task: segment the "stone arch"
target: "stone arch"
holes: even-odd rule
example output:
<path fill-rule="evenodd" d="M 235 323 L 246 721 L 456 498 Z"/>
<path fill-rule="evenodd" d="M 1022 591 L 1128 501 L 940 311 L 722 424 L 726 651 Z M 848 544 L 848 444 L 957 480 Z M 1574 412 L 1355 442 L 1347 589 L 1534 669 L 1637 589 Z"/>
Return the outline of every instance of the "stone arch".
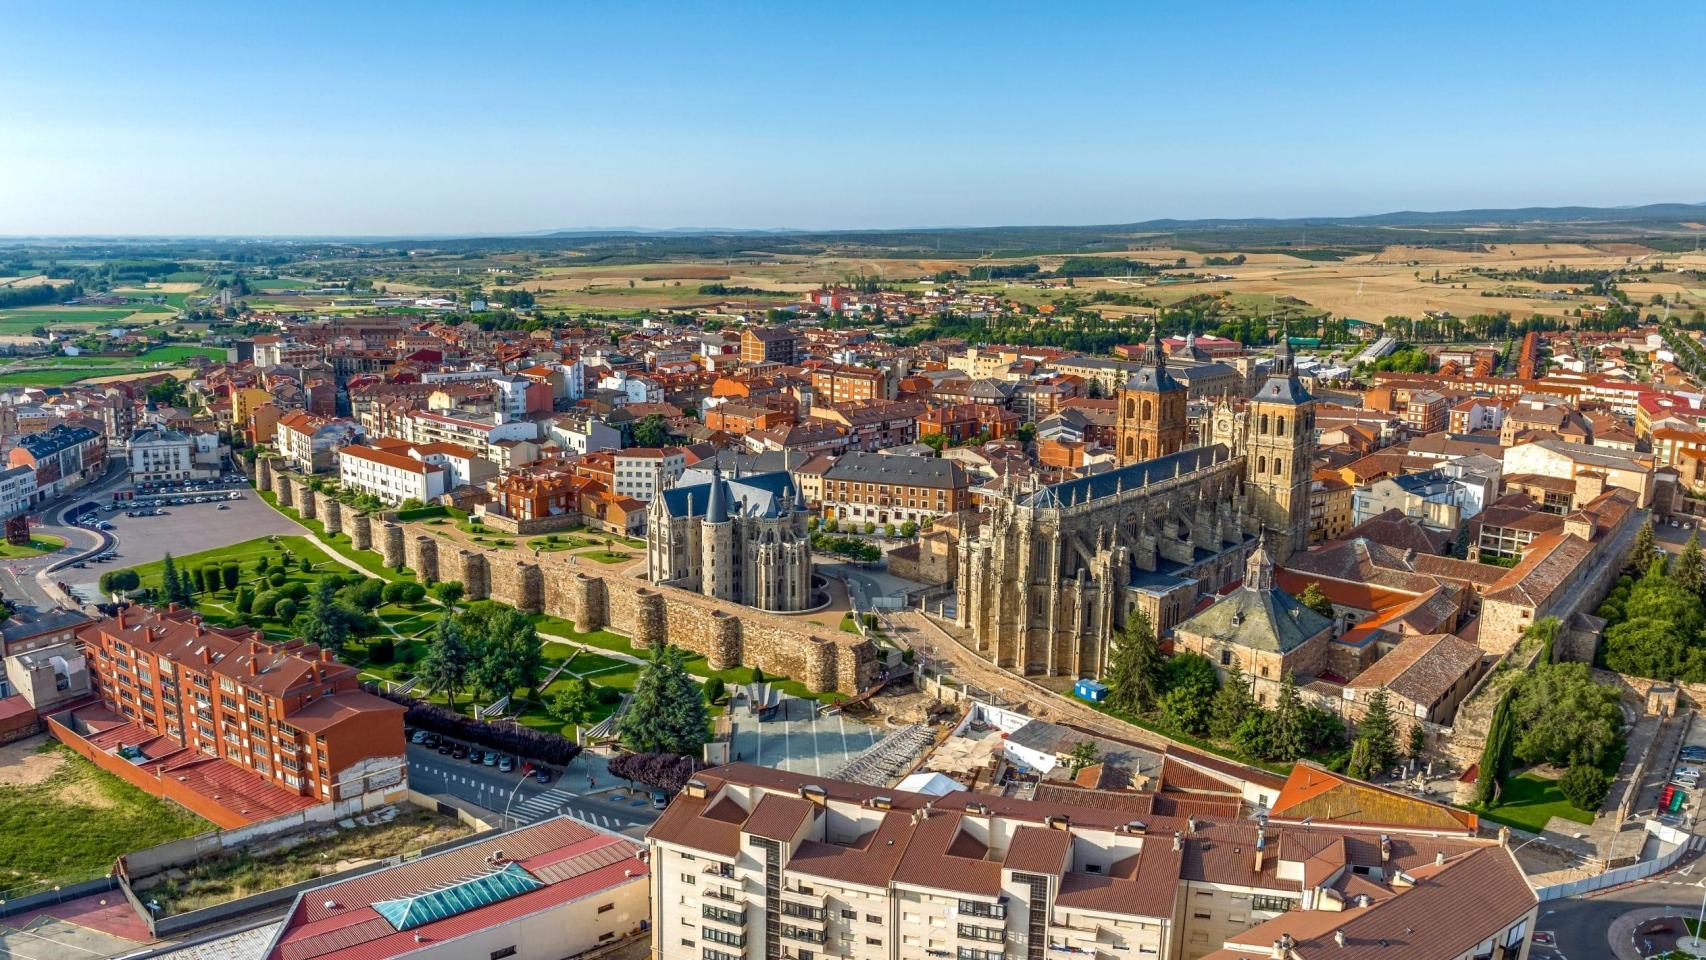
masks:
<path fill-rule="evenodd" d="M 1284 415 L 1281 415 L 1276 418 L 1276 434 L 1283 437 L 1285 435 L 1286 423 Z"/>
<path fill-rule="evenodd" d="M 1257 473 L 1260 474 L 1266 473 L 1267 469 L 1267 460 L 1265 456 L 1258 456 Z"/>
<path fill-rule="evenodd" d="M 1262 435 L 1268 435 L 1270 424 L 1269 414 L 1263 413 L 1260 417 L 1258 432 Z"/>
<path fill-rule="evenodd" d="M 1151 400 L 1145 399 L 1142 404 L 1142 419 L 1148 421 L 1152 419 L 1153 415 L 1153 409 Z"/>

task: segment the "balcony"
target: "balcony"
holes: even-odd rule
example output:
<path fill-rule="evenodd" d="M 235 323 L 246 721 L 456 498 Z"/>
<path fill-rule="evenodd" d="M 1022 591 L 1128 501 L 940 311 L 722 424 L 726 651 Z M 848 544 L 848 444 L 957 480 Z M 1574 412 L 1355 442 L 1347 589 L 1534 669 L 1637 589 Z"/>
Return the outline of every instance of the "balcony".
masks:
<path fill-rule="evenodd" d="M 779 928 L 779 934 L 782 939 L 817 945 L 823 945 L 826 940 L 826 935 L 823 931 L 809 929 L 788 924 L 781 924 Z"/>
<path fill-rule="evenodd" d="M 702 904 L 702 918 L 737 928 L 744 928 L 746 921 L 746 912 L 743 908 L 739 910 L 722 908 L 709 904 Z"/>
<path fill-rule="evenodd" d="M 734 904 L 743 904 L 745 900 L 738 889 L 727 887 L 718 887 L 705 889 L 702 895 L 706 898 Z"/>
<path fill-rule="evenodd" d="M 827 910 L 821 907 L 809 906 L 784 900 L 781 904 L 781 914 L 792 919 L 796 919 L 821 924 L 827 919 Z"/>
<path fill-rule="evenodd" d="M 1005 944 L 1007 938 L 1005 929 L 1001 927 L 974 925 L 960 922 L 957 926 L 958 936 L 963 939 L 973 940 L 981 942 Z"/>
<path fill-rule="evenodd" d="M 1004 921 L 1007 917 L 1007 907 L 1005 903 L 990 904 L 977 901 L 959 900 L 957 910 L 961 916 L 992 920 L 1000 920 Z"/>

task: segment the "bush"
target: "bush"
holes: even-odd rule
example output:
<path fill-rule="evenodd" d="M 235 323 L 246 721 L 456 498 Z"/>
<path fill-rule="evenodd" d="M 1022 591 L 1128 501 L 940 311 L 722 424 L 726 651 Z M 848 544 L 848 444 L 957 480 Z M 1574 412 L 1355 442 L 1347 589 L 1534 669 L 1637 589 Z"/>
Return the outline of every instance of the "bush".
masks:
<path fill-rule="evenodd" d="M 621 702 L 622 694 L 620 690 L 612 687 L 601 686 L 597 688 L 597 698 L 600 703 L 606 705 L 614 705 Z"/>
<path fill-rule="evenodd" d="M 883 528 L 883 537 L 893 539 L 896 535 L 896 526 L 892 523 L 886 523 Z"/>
<path fill-rule="evenodd" d="M 634 783 L 638 783 L 672 794 L 679 792 L 690 778 L 703 766 L 696 758 L 686 755 L 660 752 L 656 753 L 630 753 L 616 755 L 609 760 L 608 767 L 612 775 Z"/>
<path fill-rule="evenodd" d="M 403 604 L 419 602 L 425 595 L 426 591 L 424 587 L 417 583 L 411 582 L 392 582 L 383 587 L 382 596 L 386 602 Z"/>
<path fill-rule="evenodd" d="M 263 554 L 258 559 L 256 565 L 257 573 L 264 573 L 268 568 L 270 564 L 270 558 Z"/>
<path fill-rule="evenodd" d="M 875 522 L 871 521 L 867 521 L 864 525 L 863 531 L 867 535 L 874 535 L 877 529 Z"/>
<path fill-rule="evenodd" d="M 225 590 L 229 591 L 237 588 L 240 578 L 240 568 L 238 563 L 234 561 L 229 561 L 221 564 L 220 571 L 222 583 Z"/>
<path fill-rule="evenodd" d="M 370 661 L 377 664 L 387 664 L 392 662 L 396 652 L 393 640 L 389 637 L 383 637 L 372 642 L 368 647 L 367 656 Z"/>
<path fill-rule="evenodd" d="M 918 533 L 919 525 L 914 521 L 908 520 L 903 523 L 900 528 L 901 536 L 908 538 L 912 538 Z"/>
<path fill-rule="evenodd" d="M 264 618 L 273 616 L 276 605 L 282 598 L 277 594 L 271 591 L 264 591 L 255 597 L 251 605 L 249 612 L 259 617 Z"/>
<path fill-rule="evenodd" d="M 307 557 L 299 559 L 298 566 L 301 572 L 307 573 L 312 571 L 314 565 L 311 559 Z"/>
<path fill-rule="evenodd" d="M 832 534 L 839 532 L 839 521 L 832 518 L 823 524 L 823 529 L 827 532 Z"/>
<path fill-rule="evenodd" d="M 410 644 L 405 644 L 398 653 L 398 658 L 402 663 L 412 665 L 420 659 L 421 653 L 417 646 Z"/>
<path fill-rule="evenodd" d="M 267 581 L 272 587 L 277 588 L 283 586 L 288 578 L 284 572 L 280 570 L 275 570 L 268 576 Z"/>
<path fill-rule="evenodd" d="M 1587 812 L 1596 812 L 1606 798 L 1612 783 L 1612 777 L 1597 767 L 1578 763 L 1568 768 L 1559 782 L 1559 789 L 1572 806 Z"/>
<path fill-rule="evenodd" d="M 726 684 L 720 676 L 710 676 L 704 686 L 704 693 L 708 702 L 715 704 L 724 697 L 726 690 Z"/>
<path fill-rule="evenodd" d="M 287 583 L 279 592 L 284 596 L 292 600 L 300 602 L 307 596 L 308 590 L 307 585 L 300 582 Z"/>
<path fill-rule="evenodd" d="M 235 608 L 238 613 L 247 615 L 252 612 L 255 597 L 251 589 L 246 586 L 238 590 L 235 599 Z"/>
<path fill-rule="evenodd" d="M 279 600 L 273 608 L 274 616 L 279 620 L 287 624 L 293 621 L 298 611 L 298 603 L 294 600 L 286 597 Z"/>

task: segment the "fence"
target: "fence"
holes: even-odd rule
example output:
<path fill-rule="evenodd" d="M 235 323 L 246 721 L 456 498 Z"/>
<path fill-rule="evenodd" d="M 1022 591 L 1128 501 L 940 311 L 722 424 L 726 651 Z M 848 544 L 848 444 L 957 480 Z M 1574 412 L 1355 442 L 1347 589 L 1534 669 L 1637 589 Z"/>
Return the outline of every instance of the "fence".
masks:
<path fill-rule="evenodd" d="M 86 896 L 112 890 L 118 885 L 115 877 L 104 874 L 78 882 L 15 888 L 0 892 L 4 894 L 0 899 L 0 918 L 50 906 Z"/>
<path fill-rule="evenodd" d="M 1596 876 L 1540 888 L 1535 891 L 1541 902 L 1572 897 L 1651 876 L 1669 869 L 1688 851 L 1706 845 L 1706 839 L 1649 820 L 1644 823 L 1647 832 L 1662 842 L 1674 845 L 1673 849 L 1659 857 L 1602 873 Z"/>

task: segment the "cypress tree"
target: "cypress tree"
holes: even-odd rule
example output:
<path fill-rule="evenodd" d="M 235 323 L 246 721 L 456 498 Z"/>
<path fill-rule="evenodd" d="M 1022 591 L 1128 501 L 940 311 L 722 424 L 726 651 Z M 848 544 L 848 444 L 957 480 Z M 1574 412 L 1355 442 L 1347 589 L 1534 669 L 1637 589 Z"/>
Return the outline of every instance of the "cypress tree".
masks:
<path fill-rule="evenodd" d="M 1390 711 L 1389 699 L 1384 688 L 1378 688 L 1369 700 L 1367 710 L 1358 725 L 1356 743 L 1363 745 L 1361 769 L 1353 763 L 1350 773 L 1360 779 L 1368 779 L 1393 762 L 1397 755 L 1395 723 Z"/>
<path fill-rule="evenodd" d="M 1304 708 L 1291 671 L 1287 671 L 1283 678 L 1281 688 L 1269 728 L 1269 733 L 1274 754 L 1281 760 L 1294 760 L 1304 755 L 1308 749 L 1308 736 L 1304 726 Z"/>
<path fill-rule="evenodd" d="M 1654 555 L 1655 547 L 1655 537 L 1652 522 L 1650 517 L 1639 530 L 1630 557 L 1628 565 L 1630 570 L 1638 575 L 1647 570 Z"/>

